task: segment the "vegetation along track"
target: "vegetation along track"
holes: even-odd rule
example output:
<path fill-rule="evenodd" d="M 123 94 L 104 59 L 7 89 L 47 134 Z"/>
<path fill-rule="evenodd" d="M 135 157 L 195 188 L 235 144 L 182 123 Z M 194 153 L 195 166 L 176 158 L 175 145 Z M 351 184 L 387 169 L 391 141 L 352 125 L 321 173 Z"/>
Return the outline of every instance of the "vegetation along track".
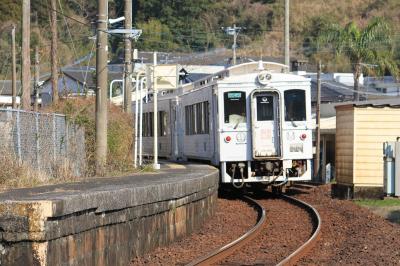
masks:
<path fill-rule="evenodd" d="M 201 265 L 207 265 L 214 264 L 228 257 L 237 250 L 256 237 L 262 232 L 266 219 L 265 209 L 259 202 L 248 196 L 244 196 L 244 199 L 254 206 L 259 211 L 258 220 L 255 226 L 239 238 L 224 246 L 207 254 L 206 255 L 195 260 L 188 264 L 188 266 Z M 278 265 L 293 265 L 309 251 L 314 245 L 320 236 L 321 226 L 321 220 L 319 214 L 314 207 L 298 199 L 282 194 L 279 197 L 289 203 L 297 206 L 308 212 L 313 223 L 313 231 L 310 238 L 292 253 L 284 259 L 279 262 Z"/>

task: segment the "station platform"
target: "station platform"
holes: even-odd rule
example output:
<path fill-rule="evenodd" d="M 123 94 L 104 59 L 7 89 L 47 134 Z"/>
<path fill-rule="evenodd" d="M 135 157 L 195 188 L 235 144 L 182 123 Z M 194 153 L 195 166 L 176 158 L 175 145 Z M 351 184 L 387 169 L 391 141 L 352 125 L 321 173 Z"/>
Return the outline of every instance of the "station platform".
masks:
<path fill-rule="evenodd" d="M 82 182 L 12 190 L 0 193 L 0 263 L 8 265 L 127 265 L 134 256 L 141 255 L 159 246 L 166 245 L 200 227 L 204 221 L 214 213 L 217 196 L 219 175 L 217 169 L 207 165 L 163 163 L 160 171 L 153 173 L 138 173 L 130 176 L 107 178 L 92 178 Z"/>

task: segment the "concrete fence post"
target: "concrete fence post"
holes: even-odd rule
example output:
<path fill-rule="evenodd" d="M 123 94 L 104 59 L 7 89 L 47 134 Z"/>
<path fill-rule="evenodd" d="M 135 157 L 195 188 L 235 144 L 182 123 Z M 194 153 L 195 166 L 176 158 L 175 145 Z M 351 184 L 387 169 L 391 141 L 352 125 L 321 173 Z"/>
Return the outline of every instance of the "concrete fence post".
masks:
<path fill-rule="evenodd" d="M 57 153 L 56 135 L 56 116 L 57 115 L 53 114 L 52 125 L 53 123 L 52 128 L 53 145 L 53 158 L 54 162 L 56 161 L 57 157 L 56 153 Z"/>
<path fill-rule="evenodd" d="M 17 152 L 19 164 L 23 163 L 22 162 L 21 145 L 21 137 L 20 132 L 21 134 L 20 123 L 20 111 L 19 109 L 15 112 L 17 112 L 16 119 L 17 143 Z"/>
<path fill-rule="evenodd" d="M 40 169 L 40 153 L 39 133 L 39 113 L 36 112 L 35 115 L 35 128 L 36 132 L 35 132 L 36 150 L 36 157 L 37 169 Z"/>
<path fill-rule="evenodd" d="M 66 118 L 64 115 L 63 119 L 64 117 L 65 129 L 65 142 L 64 140 L 65 146 L 65 157 L 69 159 L 69 153 L 68 155 L 69 149 L 69 126 Z"/>

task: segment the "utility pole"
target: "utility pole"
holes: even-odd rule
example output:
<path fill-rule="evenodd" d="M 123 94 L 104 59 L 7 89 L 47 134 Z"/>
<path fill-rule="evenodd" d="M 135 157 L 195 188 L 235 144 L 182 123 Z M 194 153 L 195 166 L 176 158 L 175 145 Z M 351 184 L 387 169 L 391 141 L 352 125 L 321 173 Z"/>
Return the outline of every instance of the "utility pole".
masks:
<path fill-rule="evenodd" d="M 15 109 L 17 108 L 16 98 L 17 94 L 16 79 L 16 54 L 15 33 L 16 27 L 14 24 L 11 32 L 12 46 L 12 108 Z"/>
<path fill-rule="evenodd" d="M 314 173 L 315 177 L 318 181 L 323 181 L 319 179 L 321 179 L 320 168 L 320 112 L 321 92 L 321 62 L 320 59 L 318 64 L 317 81 L 317 95 L 316 116 L 316 153 L 314 169 Z"/>
<path fill-rule="evenodd" d="M 157 52 L 154 52 L 153 63 L 153 123 L 153 136 L 153 141 L 154 139 L 153 146 L 154 160 L 153 164 L 153 168 L 156 169 L 160 169 L 160 165 L 158 163 L 158 108 L 157 103 L 158 99 L 157 94 L 158 94 L 157 81 L 156 71 L 157 61 Z"/>
<path fill-rule="evenodd" d="M 22 93 L 22 97 L 21 101 L 23 110 L 29 110 L 31 105 L 31 91 L 30 87 L 31 73 L 30 69 L 31 65 L 30 56 L 30 0 L 23 0 L 22 3 L 22 64 L 21 73 L 22 77 L 21 79 Z"/>
<path fill-rule="evenodd" d="M 232 46 L 233 50 L 233 65 L 236 65 L 236 55 L 237 39 L 237 33 L 236 30 L 234 35 L 233 33 L 233 48 Z M 234 25 L 234 30 L 236 27 L 236 25 Z"/>
<path fill-rule="evenodd" d="M 51 73 L 52 95 L 52 100 L 53 104 L 57 104 L 59 100 L 58 87 L 58 76 L 57 55 L 57 42 L 58 38 L 57 33 L 57 7 L 56 0 L 51 0 L 50 22 L 51 26 Z"/>
<path fill-rule="evenodd" d="M 232 47 L 233 53 L 233 65 L 236 65 L 236 55 L 237 41 L 237 37 L 239 33 L 242 28 L 243 27 L 236 27 L 235 23 L 233 26 L 233 27 L 222 28 L 224 31 L 225 29 L 226 34 L 234 36 L 233 37 L 233 43 Z"/>
<path fill-rule="evenodd" d="M 108 0 L 98 0 L 98 10 L 97 33 L 97 43 L 96 66 L 96 139 L 96 175 L 104 175 L 107 158 L 107 91 L 108 71 L 107 67 L 108 49 L 108 38 L 107 34 L 108 24 Z"/>
<path fill-rule="evenodd" d="M 124 111 L 129 114 L 132 113 L 132 75 L 132 44 L 130 34 L 125 34 L 125 63 L 124 84 L 125 88 L 124 89 Z M 132 0 L 125 0 L 124 6 L 125 20 L 125 30 L 132 30 Z"/>
<path fill-rule="evenodd" d="M 34 111 L 36 112 L 38 111 L 39 97 L 39 79 L 40 75 L 39 56 L 39 50 L 37 45 L 35 48 L 35 59 L 34 78 L 34 91 L 35 95 L 34 102 Z"/>
<path fill-rule="evenodd" d="M 290 48 L 289 41 L 290 43 L 289 28 L 289 20 L 290 0 L 285 0 L 285 31 L 284 42 L 285 50 L 284 54 L 285 58 L 285 66 L 286 64 L 289 68 L 290 71 Z"/>

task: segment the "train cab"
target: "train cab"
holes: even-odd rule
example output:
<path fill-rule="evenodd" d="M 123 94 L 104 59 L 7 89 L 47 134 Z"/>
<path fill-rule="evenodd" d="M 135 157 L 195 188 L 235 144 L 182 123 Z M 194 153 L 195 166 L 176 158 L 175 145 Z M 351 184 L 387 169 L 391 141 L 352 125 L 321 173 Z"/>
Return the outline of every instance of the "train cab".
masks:
<path fill-rule="evenodd" d="M 192 83 L 183 85 L 171 94 L 159 96 L 159 145 L 160 155 L 174 160 L 199 160 L 208 162 L 220 168 L 221 183 L 229 183 L 240 186 L 248 182 L 261 182 L 269 184 L 282 184 L 291 180 L 302 181 L 311 179 L 312 135 L 310 79 L 289 73 L 286 65 L 268 62 L 251 62 L 230 67 Z M 143 108 L 144 148 L 144 154 L 152 154 L 152 126 L 153 104 L 146 103 Z"/>
<path fill-rule="evenodd" d="M 269 182 L 286 182 L 290 180 L 311 180 L 312 141 L 310 89 L 310 81 L 306 78 L 288 73 L 277 72 L 265 70 L 258 70 L 248 73 L 233 75 L 218 82 L 218 97 L 219 123 L 217 132 L 219 143 L 219 160 L 221 168 L 221 175 L 222 183 Z"/>

